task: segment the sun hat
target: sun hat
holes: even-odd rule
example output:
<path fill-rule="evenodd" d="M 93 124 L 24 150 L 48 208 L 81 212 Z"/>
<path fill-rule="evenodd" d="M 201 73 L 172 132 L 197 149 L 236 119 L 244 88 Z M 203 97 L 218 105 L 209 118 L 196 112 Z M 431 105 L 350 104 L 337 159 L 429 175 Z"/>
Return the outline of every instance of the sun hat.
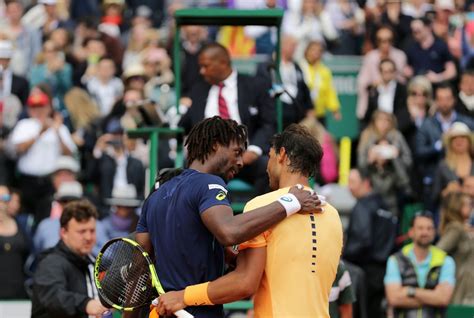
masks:
<path fill-rule="evenodd" d="M 77 200 L 81 199 L 83 195 L 83 191 L 82 186 L 79 182 L 75 181 L 70 181 L 66 182 L 62 182 L 54 196 L 54 199 L 58 201 L 64 201 Z"/>
<path fill-rule="evenodd" d="M 80 169 L 79 163 L 72 157 L 70 156 L 60 156 L 56 162 L 56 164 L 54 172 L 60 171 L 61 170 L 65 170 L 70 171 L 74 173 L 78 173 Z"/>
<path fill-rule="evenodd" d="M 452 138 L 462 136 L 464 136 L 468 138 L 473 146 L 474 146 L 474 135 L 467 125 L 465 123 L 461 122 L 454 122 L 447 132 L 446 131 L 443 135 L 443 143 L 445 147 L 448 145 Z"/>
<path fill-rule="evenodd" d="M 132 184 L 128 184 L 123 186 L 116 186 L 112 191 L 112 197 L 106 200 L 107 204 L 114 206 L 133 207 L 137 207 L 141 205 L 141 201 L 137 197 L 136 187 Z"/>

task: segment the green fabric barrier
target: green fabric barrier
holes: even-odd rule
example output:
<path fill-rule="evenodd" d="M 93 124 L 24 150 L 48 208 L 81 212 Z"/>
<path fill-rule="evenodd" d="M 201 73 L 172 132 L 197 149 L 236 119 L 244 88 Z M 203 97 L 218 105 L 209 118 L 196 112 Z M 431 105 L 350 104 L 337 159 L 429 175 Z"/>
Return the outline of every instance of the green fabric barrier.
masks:
<path fill-rule="evenodd" d="M 347 136 L 353 140 L 357 138 L 359 134 L 359 123 L 356 116 L 357 94 L 357 78 L 362 61 L 361 57 L 357 56 L 326 56 L 323 61 L 331 70 L 333 74 L 333 83 L 336 88 L 340 102 L 342 118 L 340 121 L 336 121 L 329 112 L 327 116 L 327 127 L 329 132 L 337 139 Z"/>
<path fill-rule="evenodd" d="M 450 305 L 448 308 L 447 314 L 447 318 L 473 318 L 474 316 L 474 306 L 468 306 L 454 305 Z"/>

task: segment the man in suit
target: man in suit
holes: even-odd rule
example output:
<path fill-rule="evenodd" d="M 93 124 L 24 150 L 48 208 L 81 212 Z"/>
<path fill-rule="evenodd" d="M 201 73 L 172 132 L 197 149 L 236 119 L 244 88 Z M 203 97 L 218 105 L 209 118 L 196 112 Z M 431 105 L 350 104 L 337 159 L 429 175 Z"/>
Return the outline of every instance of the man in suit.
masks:
<path fill-rule="evenodd" d="M 192 100 L 192 105 L 180 121 L 179 125 L 188 133 L 194 125 L 203 119 L 218 115 L 224 118 L 229 118 L 247 126 L 249 138 L 249 145 L 243 156 L 244 167 L 237 177 L 254 184 L 258 193 L 268 192 L 268 181 L 266 171 L 270 139 L 276 131 L 276 118 L 274 104 L 268 93 L 269 86 L 259 79 L 237 73 L 232 67 L 229 53 L 225 47 L 216 43 L 211 43 L 202 48 L 198 58 L 200 73 L 204 80 L 196 83 L 191 89 L 188 97 Z"/>
<path fill-rule="evenodd" d="M 369 100 L 368 107 L 363 120 L 363 126 L 367 126 L 369 124 L 373 114 L 378 109 L 395 115 L 398 125 L 398 129 L 403 133 L 410 128 L 411 121 L 407 106 L 407 87 L 396 80 L 397 74 L 396 65 L 394 61 L 390 59 L 383 59 L 379 64 L 379 70 L 381 74 L 381 79 L 380 84 L 369 87 Z"/>
<path fill-rule="evenodd" d="M 29 94 L 29 86 L 28 82 L 25 78 L 15 75 L 10 68 L 10 62 L 13 55 L 13 45 L 11 41 L 7 40 L 0 40 L 0 99 L 12 95 L 16 95 L 21 101 L 24 106 Z"/>
<path fill-rule="evenodd" d="M 459 90 L 456 107 L 455 108 L 457 112 L 463 115 L 474 117 L 474 70 L 467 70 L 462 73 L 461 78 L 459 85 Z"/>

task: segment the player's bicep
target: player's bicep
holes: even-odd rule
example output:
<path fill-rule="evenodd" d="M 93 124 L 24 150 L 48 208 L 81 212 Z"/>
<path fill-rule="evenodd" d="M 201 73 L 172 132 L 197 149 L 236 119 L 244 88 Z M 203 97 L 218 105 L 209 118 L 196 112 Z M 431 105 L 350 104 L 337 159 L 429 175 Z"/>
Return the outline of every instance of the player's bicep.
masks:
<path fill-rule="evenodd" d="M 233 216 L 233 212 L 230 206 L 226 205 L 215 205 L 208 208 L 201 213 L 201 218 L 204 224 L 207 228 L 218 240 L 221 244 L 225 245 L 229 241 L 232 236 L 232 227 L 230 226 Z"/>
<path fill-rule="evenodd" d="M 237 258 L 237 264 L 236 271 L 243 271 L 245 275 L 246 279 L 246 283 L 249 288 L 253 290 L 253 293 L 255 293 L 259 285 L 265 268 L 266 262 L 266 247 L 261 247 L 259 248 L 249 248 L 244 250 L 240 252 Z"/>

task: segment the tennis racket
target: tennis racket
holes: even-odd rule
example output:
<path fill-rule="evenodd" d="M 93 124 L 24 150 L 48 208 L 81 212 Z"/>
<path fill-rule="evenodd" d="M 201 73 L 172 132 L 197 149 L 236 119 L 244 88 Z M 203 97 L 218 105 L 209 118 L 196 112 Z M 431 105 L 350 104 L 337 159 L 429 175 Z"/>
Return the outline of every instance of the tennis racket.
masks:
<path fill-rule="evenodd" d="M 154 266 L 147 252 L 136 242 L 130 239 L 124 238 L 117 238 L 109 241 L 103 246 L 97 257 L 94 269 L 95 283 L 101 300 L 113 308 L 123 311 L 131 311 L 137 308 L 148 305 L 159 295 L 164 294 L 165 292 L 159 280 Z M 190 318 L 195 317 L 184 310 L 180 310 L 174 313 L 178 318 Z"/>

